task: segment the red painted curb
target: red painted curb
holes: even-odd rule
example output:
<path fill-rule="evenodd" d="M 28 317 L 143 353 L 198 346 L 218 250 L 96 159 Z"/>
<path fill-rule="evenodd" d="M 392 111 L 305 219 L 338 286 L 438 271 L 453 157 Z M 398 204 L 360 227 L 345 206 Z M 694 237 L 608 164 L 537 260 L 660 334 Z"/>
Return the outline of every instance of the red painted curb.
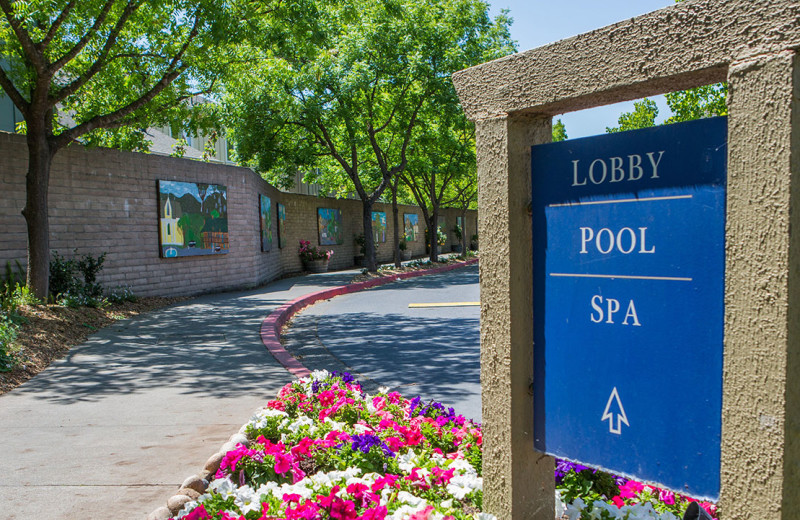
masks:
<path fill-rule="evenodd" d="M 467 261 L 426 270 L 401 273 L 395 275 L 373 279 L 343 286 L 338 286 L 311 293 L 286 303 L 274 311 L 263 320 L 260 332 L 262 342 L 275 359 L 295 377 L 306 377 L 311 371 L 290 354 L 280 343 L 280 335 L 282 328 L 291 317 L 302 309 L 319 301 L 329 299 L 339 295 L 352 293 L 404 279 L 445 272 L 477 263 L 479 259 L 475 258 Z"/>

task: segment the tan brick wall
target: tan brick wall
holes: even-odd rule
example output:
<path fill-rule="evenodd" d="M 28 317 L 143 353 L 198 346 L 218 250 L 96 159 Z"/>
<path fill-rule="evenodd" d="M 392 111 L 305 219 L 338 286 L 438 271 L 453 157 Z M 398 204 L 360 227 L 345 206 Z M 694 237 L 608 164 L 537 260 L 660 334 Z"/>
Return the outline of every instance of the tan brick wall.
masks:
<path fill-rule="evenodd" d="M 126 284 L 139 296 L 168 296 L 189 295 L 257 286 L 287 273 L 303 270 L 297 252 L 299 240 L 305 239 L 318 246 L 317 207 L 341 209 L 344 229 L 344 244 L 325 248 L 335 250 L 329 268 L 340 269 L 352 266 L 357 247 L 353 237 L 363 231 L 361 202 L 282 193 L 248 169 L 155 155 L 73 146 L 58 153 L 53 161 L 49 192 L 51 249 L 67 257 L 77 247 L 80 254 L 108 253 L 98 280 L 107 288 Z M 158 179 L 227 185 L 230 250 L 228 254 L 164 259 L 159 257 L 157 190 L 156 183 Z M 25 266 L 27 236 L 25 222 L 21 214 L 25 201 L 25 174 L 27 167 L 27 152 L 23 136 L 0 132 L 0 267 L 16 260 Z M 273 246 L 270 252 L 260 252 L 258 193 L 270 197 L 272 205 Z M 391 228 L 391 205 L 376 204 L 374 210 L 387 212 L 387 242 L 378 246 L 379 261 L 390 261 L 392 255 Z M 286 247 L 279 249 L 277 231 L 277 203 L 286 205 Z M 455 223 L 458 210 L 446 210 L 448 241 L 445 252 L 455 239 L 449 231 Z M 418 213 L 421 235 L 424 227 L 421 209 L 413 206 L 400 206 L 399 213 Z M 415 256 L 425 255 L 425 245 L 422 237 L 411 246 Z M 474 232 L 475 212 L 470 212 L 467 221 L 469 235 Z"/>

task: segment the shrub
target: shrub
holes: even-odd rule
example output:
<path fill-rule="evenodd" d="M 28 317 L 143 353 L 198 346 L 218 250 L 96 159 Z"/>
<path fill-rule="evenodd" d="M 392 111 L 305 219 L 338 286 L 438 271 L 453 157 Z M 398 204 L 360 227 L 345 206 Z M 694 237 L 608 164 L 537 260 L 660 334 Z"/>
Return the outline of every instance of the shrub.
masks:
<path fill-rule="evenodd" d="M 78 250 L 74 249 L 75 258 L 67 259 L 54 251 L 50 264 L 50 290 L 51 298 L 59 304 L 71 307 L 89 306 L 94 307 L 101 307 L 107 303 L 102 297 L 103 289 L 101 284 L 97 283 L 97 275 L 102 269 L 107 253 L 104 252 L 95 258 L 87 254 L 77 259 Z"/>
<path fill-rule="evenodd" d="M 134 302 L 138 299 L 134 294 L 130 287 L 126 286 L 118 286 L 113 289 L 106 295 L 106 299 L 111 303 Z"/>

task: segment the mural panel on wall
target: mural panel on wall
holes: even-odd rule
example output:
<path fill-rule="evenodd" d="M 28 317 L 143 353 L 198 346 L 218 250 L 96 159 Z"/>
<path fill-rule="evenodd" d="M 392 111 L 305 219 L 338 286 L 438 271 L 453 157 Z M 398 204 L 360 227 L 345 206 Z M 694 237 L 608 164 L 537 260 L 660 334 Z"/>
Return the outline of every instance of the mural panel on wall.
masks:
<path fill-rule="evenodd" d="M 320 245 L 339 245 L 343 243 L 343 229 L 341 213 L 339 209 L 322 208 L 318 208 L 318 221 L 319 241 Z"/>
<path fill-rule="evenodd" d="M 438 219 L 437 225 L 440 230 L 445 231 L 446 231 L 446 217 L 442 216 L 439 216 Z"/>
<path fill-rule="evenodd" d="M 376 212 L 372 211 L 372 226 L 374 237 L 375 244 L 382 243 L 386 242 L 386 232 L 387 228 L 386 217 L 386 212 Z"/>
<path fill-rule="evenodd" d="M 166 258 L 229 253 L 227 206 L 227 187 L 222 185 L 158 180 L 157 185 L 159 196 L 159 221 L 160 256 Z"/>
<path fill-rule="evenodd" d="M 417 240 L 417 236 L 419 232 L 418 225 L 418 214 L 412 214 L 404 213 L 404 227 L 405 237 L 406 241 L 410 242 L 414 242 Z"/>
<path fill-rule="evenodd" d="M 271 250 L 273 238 L 272 239 L 271 206 L 271 199 L 262 194 L 259 195 L 260 203 L 260 225 L 261 247 L 261 252 L 267 252 Z"/>
<path fill-rule="evenodd" d="M 283 204 L 277 203 L 278 223 L 278 244 L 279 248 L 284 248 L 286 244 L 286 237 L 285 220 L 286 216 L 285 211 L 285 207 Z"/>

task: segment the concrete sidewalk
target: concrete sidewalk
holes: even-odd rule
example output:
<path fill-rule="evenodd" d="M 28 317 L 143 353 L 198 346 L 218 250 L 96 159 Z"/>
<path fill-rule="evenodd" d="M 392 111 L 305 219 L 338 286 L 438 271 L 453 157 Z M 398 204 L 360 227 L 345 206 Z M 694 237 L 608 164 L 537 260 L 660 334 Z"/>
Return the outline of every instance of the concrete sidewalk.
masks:
<path fill-rule="evenodd" d="M 293 378 L 267 352 L 258 334 L 263 319 L 275 308 L 302 295 L 349 282 L 358 270 L 286 278 L 253 291 L 207 295 L 104 328 L 26 384 L 0 397 L 0 510 L 4 519 L 28 520 L 142 519 L 165 502 L 186 478 L 200 470 L 206 459 L 283 385 Z"/>

